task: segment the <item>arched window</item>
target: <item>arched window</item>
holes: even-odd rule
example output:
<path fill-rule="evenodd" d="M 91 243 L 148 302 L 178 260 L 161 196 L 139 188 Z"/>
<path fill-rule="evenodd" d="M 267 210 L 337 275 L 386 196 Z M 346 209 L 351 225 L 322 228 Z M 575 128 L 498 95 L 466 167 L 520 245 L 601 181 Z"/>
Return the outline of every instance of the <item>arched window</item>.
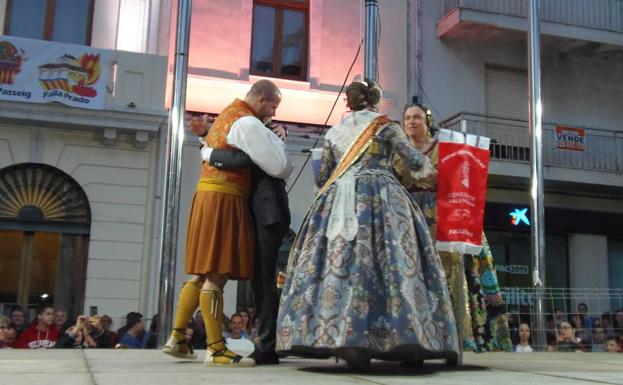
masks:
<path fill-rule="evenodd" d="M 0 170 L 0 269 L 3 273 L 3 278 L 0 282 L 0 301 L 6 306 L 16 305 L 33 308 L 43 299 L 75 315 L 81 309 L 84 297 L 85 276 L 91 217 L 90 206 L 85 193 L 75 180 L 60 170 L 45 164 L 23 163 L 10 166 Z"/>

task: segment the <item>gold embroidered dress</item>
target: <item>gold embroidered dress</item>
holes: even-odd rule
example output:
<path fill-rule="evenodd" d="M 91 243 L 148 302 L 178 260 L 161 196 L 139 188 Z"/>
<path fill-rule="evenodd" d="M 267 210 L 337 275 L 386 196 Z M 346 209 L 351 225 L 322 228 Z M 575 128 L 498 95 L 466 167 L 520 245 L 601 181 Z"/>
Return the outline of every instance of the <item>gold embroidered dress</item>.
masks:
<path fill-rule="evenodd" d="M 439 252 L 443 264 L 447 279 L 455 317 L 463 320 L 463 331 L 464 347 L 476 351 L 511 351 L 512 345 L 503 299 L 499 288 L 492 255 L 485 236 L 483 232 L 483 251 L 478 255 L 461 255 L 457 253 Z M 423 178 L 415 179 L 410 176 L 409 167 L 398 157 L 393 158 L 393 167 L 401 182 L 409 191 L 424 213 L 434 240 L 436 235 L 437 211 L 436 199 L 437 179 L 436 174 Z M 435 139 L 423 152 L 430 160 L 433 167 L 437 170 L 438 160 L 438 143 Z M 461 258 L 464 258 L 464 271 L 461 270 Z"/>

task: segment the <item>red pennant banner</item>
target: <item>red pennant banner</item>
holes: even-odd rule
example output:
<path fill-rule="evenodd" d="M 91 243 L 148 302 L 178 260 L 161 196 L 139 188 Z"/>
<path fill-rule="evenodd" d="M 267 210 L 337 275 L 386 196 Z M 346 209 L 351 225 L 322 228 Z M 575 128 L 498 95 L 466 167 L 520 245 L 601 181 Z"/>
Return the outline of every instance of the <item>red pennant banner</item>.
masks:
<path fill-rule="evenodd" d="M 490 139 L 448 130 L 440 130 L 439 139 L 439 148 L 437 206 L 438 213 L 437 232 L 437 246 L 439 251 L 455 251 L 465 254 L 479 254 L 482 248 L 482 238 L 489 158 L 489 147 Z"/>

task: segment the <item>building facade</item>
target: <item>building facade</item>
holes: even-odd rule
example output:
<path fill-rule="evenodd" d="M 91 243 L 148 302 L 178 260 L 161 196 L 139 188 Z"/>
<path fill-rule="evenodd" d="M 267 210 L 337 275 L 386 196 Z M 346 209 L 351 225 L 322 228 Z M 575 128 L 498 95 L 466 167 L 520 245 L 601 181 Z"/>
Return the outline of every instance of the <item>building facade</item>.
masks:
<path fill-rule="evenodd" d="M 4 278 L 0 290 L 1 301 L 5 308 L 17 304 L 32 309 L 43 297 L 74 315 L 81 313 L 106 313 L 116 318 L 124 317 L 128 311 L 147 311 L 149 294 L 153 291 L 151 273 L 157 260 L 154 254 L 154 238 L 159 232 L 157 219 L 160 209 L 156 203 L 161 164 L 161 132 L 166 128 L 167 112 L 164 104 L 167 67 L 168 29 L 164 35 L 155 27 L 169 10 L 170 3 L 155 1 L 2 1 L 0 5 L 0 24 L 3 70 L 16 63 L 10 47 L 16 47 L 21 56 L 21 72 L 16 72 L 13 79 L 3 78 L 0 88 L 7 89 L 18 84 L 31 82 L 33 94 L 32 100 L 0 99 L 0 266 Z M 89 85 L 76 80 L 85 68 L 105 83 L 96 91 L 103 95 L 101 106 L 94 109 L 69 106 L 63 102 L 32 103 L 37 93 L 74 94 L 75 87 Z M 75 51 L 96 58 L 92 66 L 80 64 Z M 27 67 L 46 59 L 54 64 L 39 66 L 39 72 L 27 74 Z"/>
<path fill-rule="evenodd" d="M 551 311 L 555 307 L 574 312 L 578 302 L 588 302 L 591 309 L 600 313 L 622 307 L 620 296 L 611 298 L 604 294 L 608 289 L 622 289 L 621 221 L 623 212 L 622 190 L 623 184 L 623 112 L 619 107 L 623 94 L 623 1 L 592 0 L 580 2 L 563 0 L 540 1 L 541 35 L 541 69 L 543 108 L 543 138 L 546 250 L 546 287 L 577 289 L 578 296 L 568 301 L 551 299 L 547 306 Z M 492 139 L 485 227 L 497 263 L 500 284 L 520 293 L 531 284 L 530 197 L 530 137 L 527 124 L 528 110 L 527 1 L 504 0 L 495 2 L 468 0 L 420 1 L 421 97 L 433 107 L 443 126 L 456 129 L 463 123 L 469 132 L 487 136 Z M 512 225 L 510 213 L 527 208 L 528 221 Z M 509 301 L 512 307 L 526 304 L 528 295 L 522 294 Z M 587 294 L 589 289 L 602 289 L 600 296 Z"/>
<path fill-rule="evenodd" d="M 111 56 L 109 90 L 103 109 L 94 111 L 56 104 L 38 104 L 0 100 L 0 167 L 13 182 L 13 174 L 52 173 L 63 180 L 82 198 L 83 220 L 79 223 L 52 222 L 49 215 L 34 202 L 25 202 L 6 216 L 0 215 L 2 270 L 19 277 L 2 287 L 4 305 L 19 303 L 32 306 L 46 294 L 58 305 L 79 312 L 108 313 L 119 321 L 128 312 L 137 310 L 149 317 L 157 311 L 162 177 L 166 123 L 166 83 L 171 81 L 171 63 L 166 63 L 172 52 L 171 22 L 175 17 L 171 0 L 87 0 L 80 12 L 64 2 L 47 2 L 44 10 L 38 2 L 0 0 L 1 28 L 7 39 L 18 37 L 102 49 Z M 338 122 L 345 110 L 341 86 L 363 72 L 363 11 L 361 1 L 281 1 L 225 0 L 193 3 L 187 96 L 188 112 L 217 114 L 236 97 L 243 97 L 253 82 L 268 76 L 280 86 L 284 97 L 275 119 L 288 125 L 291 133 L 287 148 L 299 166 L 289 184 L 294 230 L 298 227 L 313 196 L 311 168 L 305 151 L 319 144 L 324 125 Z M 411 39 L 405 33 L 411 26 L 411 2 L 383 7 L 379 76 L 386 88 L 382 102 L 383 109 L 399 116 L 415 81 L 408 54 Z M 177 278 L 178 283 L 184 282 L 183 257 L 186 220 L 200 165 L 196 139 L 188 136 L 184 147 Z M 235 311 L 236 283 L 226 286 L 227 314 Z M 77 22 L 76 30 L 64 31 L 61 23 L 71 18 Z M 42 259 L 54 278 L 43 279 L 44 273 L 37 267 Z M 79 260 L 77 271 L 66 266 Z M 15 183 L 7 185 L 2 192 L 11 190 Z M 65 283 L 70 275 L 75 282 Z"/>

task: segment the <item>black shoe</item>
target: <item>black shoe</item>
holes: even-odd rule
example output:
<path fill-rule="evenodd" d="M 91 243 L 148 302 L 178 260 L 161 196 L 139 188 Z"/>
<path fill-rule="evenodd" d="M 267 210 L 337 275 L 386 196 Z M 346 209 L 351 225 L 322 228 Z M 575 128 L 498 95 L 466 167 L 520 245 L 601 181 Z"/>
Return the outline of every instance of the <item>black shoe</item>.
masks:
<path fill-rule="evenodd" d="M 417 368 L 419 369 L 424 367 L 424 361 L 422 360 L 407 360 L 409 361 L 405 361 L 401 362 L 400 367 L 403 368 L 407 368 L 412 369 Z"/>
<path fill-rule="evenodd" d="M 269 353 L 265 353 L 257 351 L 255 351 L 251 356 L 255 361 L 257 366 L 258 365 L 277 365 L 280 363 L 278 355 L 274 352 Z"/>

